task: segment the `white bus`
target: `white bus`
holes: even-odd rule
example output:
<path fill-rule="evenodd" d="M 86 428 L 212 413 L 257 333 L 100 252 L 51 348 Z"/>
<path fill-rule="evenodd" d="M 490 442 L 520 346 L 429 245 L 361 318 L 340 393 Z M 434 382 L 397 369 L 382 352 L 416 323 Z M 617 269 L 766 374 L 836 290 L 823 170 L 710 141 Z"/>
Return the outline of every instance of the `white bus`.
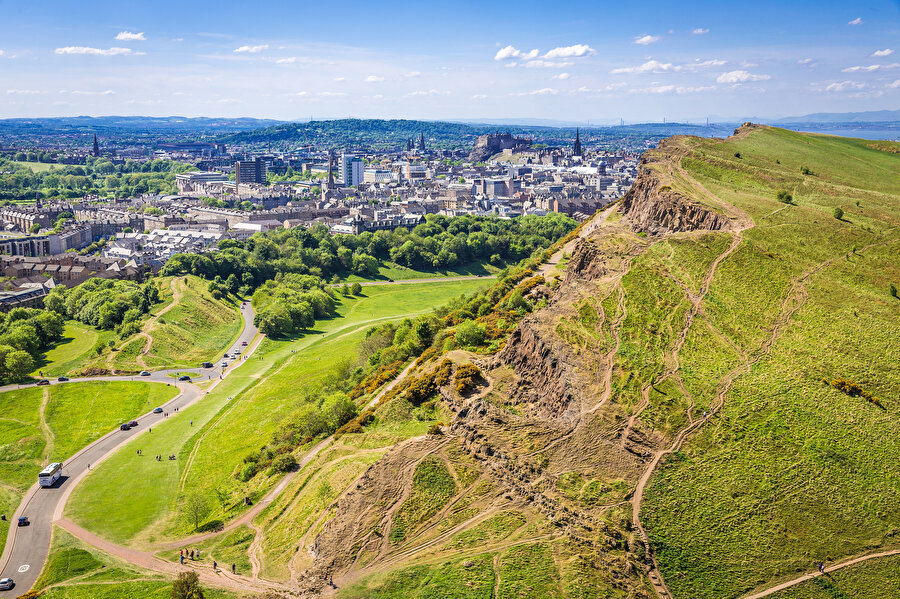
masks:
<path fill-rule="evenodd" d="M 39 473 L 39 486 L 44 487 L 50 487 L 58 480 L 61 474 L 63 465 L 62 463 L 51 463 Z"/>

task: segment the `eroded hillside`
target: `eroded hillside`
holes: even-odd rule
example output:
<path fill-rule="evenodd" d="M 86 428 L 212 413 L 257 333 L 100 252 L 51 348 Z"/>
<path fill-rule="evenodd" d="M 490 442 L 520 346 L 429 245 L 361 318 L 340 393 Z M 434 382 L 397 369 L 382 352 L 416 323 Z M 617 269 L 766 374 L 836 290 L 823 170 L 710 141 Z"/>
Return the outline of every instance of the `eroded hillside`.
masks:
<path fill-rule="evenodd" d="M 296 581 L 307 596 L 336 593 L 345 597 L 738 597 L 813 570 L 814 563 L 900 547 L 900 469 L 897 465 L 900 303 L 888 290 L 900 280 L 900 154 L 861 142 L 747 125 L 726 141 L 675 137 L 645 155 L 636 185 L 619 205 L 597 216 L 561 251 L 563 268 L 547 267 L 520 285 L 533 309 L 492 352 L 425 353 L 396 388 L 380 398 L 374 417 L 380 426 L 409 419 L 412 391 L 433 384 L 446 423 L 425 435 L 390 444 L 366 431 L 343 435 L 331 449 L 317 457 L 259 523 L 265 533 L 263 575 Z"/>

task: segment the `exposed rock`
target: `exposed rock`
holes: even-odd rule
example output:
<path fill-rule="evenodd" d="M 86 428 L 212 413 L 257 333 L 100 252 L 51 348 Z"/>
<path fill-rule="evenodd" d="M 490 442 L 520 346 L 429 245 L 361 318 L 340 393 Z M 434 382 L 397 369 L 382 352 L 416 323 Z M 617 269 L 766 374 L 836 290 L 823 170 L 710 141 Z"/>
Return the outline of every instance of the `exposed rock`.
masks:
<path fill-rule="evenodd" d="M 507 149 L 513 151 L 530 148 L 532 142 L 530 139 L 515 137 L 508 132 L 502 133 L 485 134 L 478 137 L 475 145 L 468 156 L 468 161 L 473 162 L 478 162 L 483 161 L 495 154 Z"/>

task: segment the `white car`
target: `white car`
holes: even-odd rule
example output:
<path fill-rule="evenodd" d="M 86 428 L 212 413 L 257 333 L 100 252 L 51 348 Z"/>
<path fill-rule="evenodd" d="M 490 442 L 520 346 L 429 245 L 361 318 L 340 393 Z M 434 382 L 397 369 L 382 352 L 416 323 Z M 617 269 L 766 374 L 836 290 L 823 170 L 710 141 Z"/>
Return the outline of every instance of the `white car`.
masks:
<path fill-rule="evenodd" d="M 14 588 L 14 582 L 12 578 L 4 578 L 0 580 L 0 590 L 8 590 Z"/>

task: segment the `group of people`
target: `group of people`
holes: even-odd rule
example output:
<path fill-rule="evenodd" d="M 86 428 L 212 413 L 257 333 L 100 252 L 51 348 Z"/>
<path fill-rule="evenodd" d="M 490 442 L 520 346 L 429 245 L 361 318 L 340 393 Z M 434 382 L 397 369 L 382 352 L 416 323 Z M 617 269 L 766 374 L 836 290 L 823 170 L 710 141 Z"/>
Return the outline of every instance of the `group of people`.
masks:
<path fill-rule="evenodd" d="M 190 549 L 190 551 L 183 549 L 180 552 L 180 564 L 183 565 L 186 558 L 195 561 L 200 559 L 200 555 L 199 550 Z M 218 573 L 218 565 L 217 561 L 213 560 L 213 571 Z M 231 567 L 232 574 L 236 574 L 236 564 L 232 562 Z"/>
<path fill-rule="evenodd" d="M 176 460 L 176 458 L 175 454 L 170 454 L 168 457 L 169 460 Z M 156 461 L 162 461 L 162 459 L 161 455 L 156 455 L 155 457 Z"/>

